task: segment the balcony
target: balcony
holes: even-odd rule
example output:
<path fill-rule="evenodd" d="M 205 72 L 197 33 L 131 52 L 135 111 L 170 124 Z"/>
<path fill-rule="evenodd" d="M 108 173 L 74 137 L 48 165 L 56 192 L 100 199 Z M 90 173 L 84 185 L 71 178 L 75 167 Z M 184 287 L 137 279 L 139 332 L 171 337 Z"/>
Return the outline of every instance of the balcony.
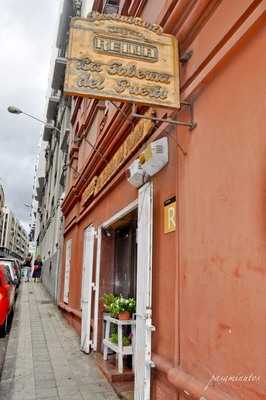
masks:
<path fill-rule="evenodd" d="M 45 125 L 43 133 L 43 141 L 49 142 L 52 136 L 54 127 L 54 121 L 51 121 Z"/>
<path fill-rule="evenodd" d="M 42 196 L 42 192 L 40 188 L 38 186 L 36 189 L 36 194 L 35 199 L 37 202 L 41 202 Z"/>
<path fill-rule="evenodd" d="M 66 176 L 67 167 L 68 166 L 64 165 L 61 172 L 60 179 L 59 178 L 60 185 L 65 186 L 65 182 Z"/>
<path fill-rule="evenodd" d="M 48 104 L 46 117 L 47 121 L 55 120 L 56 118 L 58 108 L 60 97 L 59 93 L 54 91 L 53 91 L 50 97 L 49 98 Z"/>
<path fill-rule="evenodd" d="M 64 47 L 68 36 L 70 17 L 73 16 L 73 2 L 71 1 L 64 1 L 60 17 L 58 30 L 57 34 L 56 47 L 60 49 Z"/>
<path fill-rule="evenodd" d="M 55 60 L 55 64 L 53 74 L 52 80 L 52 84 L 51 85 L 54 90 L 57 90 L 62 89 L 64 82 L 65 73 L 66 63 L 66 58 L 58 56 Z"/>
<path fill-rule="evenodd" d="M 45 177 L 38 177 L 38 180 L 40 189 L 43 189 L 45 182 Z"/>
<path fill-rule="evenodd" d="M 43 190 L 45 183 L 45 177 L 38 177 L 38 184 L 36 190 L 36 195 L 35 199 L 40 203 L 42 199 L 44 191 Z"/>
<path fill-rule="evenodd" d="M 66 152 L 67 151 L 68 143 L 68 139 L 70 132 L 69 128 L 68 130 L 67 128 L 64 133 L 64 135 L 61 143 L 61 147 L 60 147 L 63 152 Z"/>

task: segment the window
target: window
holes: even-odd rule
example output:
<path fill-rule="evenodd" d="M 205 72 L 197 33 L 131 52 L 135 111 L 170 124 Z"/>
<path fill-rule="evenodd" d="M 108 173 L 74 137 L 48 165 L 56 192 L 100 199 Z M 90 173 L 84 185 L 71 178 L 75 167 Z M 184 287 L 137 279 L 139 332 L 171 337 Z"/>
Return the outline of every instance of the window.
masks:
<path fill-rule="evenodd" d="M 103 8 L 103 13 L 111 14 L 115 14 L 119 12 L 119 0 L 105 0 Z"/>

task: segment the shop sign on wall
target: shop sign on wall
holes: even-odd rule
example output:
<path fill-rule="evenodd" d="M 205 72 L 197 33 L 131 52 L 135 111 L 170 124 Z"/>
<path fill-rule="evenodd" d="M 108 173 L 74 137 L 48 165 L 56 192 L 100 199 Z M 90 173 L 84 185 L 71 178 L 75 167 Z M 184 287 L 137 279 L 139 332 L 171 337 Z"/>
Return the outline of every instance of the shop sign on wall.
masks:
<path fill-rule="evenodd" d="M 176 230 L 176 198 L 175 196 L 169 199 L 164 202 L 164 233 L 168 233 L 172 232 Z"/>
<path fill-rule="evenodd" d="M 85 202 L 94 195 L 95 189 L 97 182 L 97 176 L 95 176 L 91 181 L 85 190 L 82 195 L 81 202 L 81 203 L 83 206 Z"/>
<path fill-rule="evenodd" d="M 174 36 L 162 33 L 162 28 L 158 25 L 145 22 L 139 18 L 109 14 L 101 14 L 93 11 L 87 18 L 72 18 L 71 23 L 67 66 L 65 79 L 64 94 L 69 95 L 87 96 L 87 97 L 131 102 L 152 105 L 179 108 L 179 87 L 177 42 Z"/>
<path fill-rule="evenodd" d="M 82 206 L 84 206 L 90 198 L 98 193 L 107 183 L 115 174 L 124 163 L 125 161 L 129 159 L 132 154 L 142 142 L 150 133 L 155 124 L 149 119 L 141 119 L 127 137 L 125 140 L 115 153 L 109 162 L 100 174 L 99 176 L 95 176 L 91 181 L 83 193 L 81 201 Z M 144 116 L 151 117 L 151 111 L 148 111 Z"/>

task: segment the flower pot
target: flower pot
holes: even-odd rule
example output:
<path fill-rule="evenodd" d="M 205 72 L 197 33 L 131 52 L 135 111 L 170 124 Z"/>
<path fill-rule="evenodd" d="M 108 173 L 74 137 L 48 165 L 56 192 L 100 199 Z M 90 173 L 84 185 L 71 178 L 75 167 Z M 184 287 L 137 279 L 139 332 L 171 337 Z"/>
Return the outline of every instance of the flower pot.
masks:
<path fill-rule="evenodd" d="M 130 313 L 127 311 L 122 311 L 124 312 L 120 312 L 118 315 L 118 319 L 121 320 L 129 320 L 130 318 Z"/>

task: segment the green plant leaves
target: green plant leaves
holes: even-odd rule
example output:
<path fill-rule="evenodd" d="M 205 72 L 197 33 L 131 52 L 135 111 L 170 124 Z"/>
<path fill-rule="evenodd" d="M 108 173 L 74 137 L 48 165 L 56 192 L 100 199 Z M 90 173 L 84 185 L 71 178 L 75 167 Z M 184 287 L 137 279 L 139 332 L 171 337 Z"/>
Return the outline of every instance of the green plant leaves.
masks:
<path fill-rule="evenodd" d="M 118 296 L 113 295 L 115 294 L 109 293 L 105 293 L 102 298 L 102 299 L 104 306 L 106 312 L 110 312 L 111 316 L 115 318 L 117 317 L 120 312 L 127 311 L 131 314 L 135 312 L 136 308 L 136 302 L 134 298 L 124 298 L 122 295 Z"/>

